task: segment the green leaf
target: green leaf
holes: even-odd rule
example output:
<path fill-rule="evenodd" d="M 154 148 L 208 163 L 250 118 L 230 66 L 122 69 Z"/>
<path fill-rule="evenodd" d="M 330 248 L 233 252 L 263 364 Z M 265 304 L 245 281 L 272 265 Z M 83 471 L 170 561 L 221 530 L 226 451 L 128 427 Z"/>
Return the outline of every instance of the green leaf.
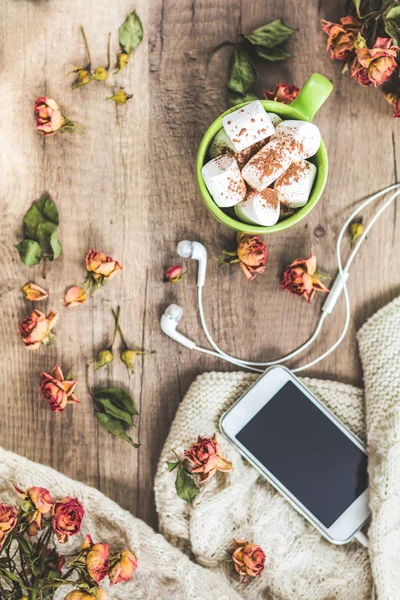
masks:
<path fill-rule="evenodd" d="M 61 255 L 62 251 L 62 247 L 59 241 L 58 236 L 57 230 L 56 230 L 51 234 L 49 242 L 52 253 L 50 254 L 49 259 L 52 261 L 59 257 Z"/>
<path fill-rule="evenodd" d="M 129 425 L 133 425 L 133 417 L 127 412 L 121 409 L 114 405 L 111 399 L 105 396 L 103 397 L 95 397 L 95 402 L 98 408 L 102 409 L 105 413 L 109 415 L 125 422 Z"/>
<path fill-rule="evenodd" d="M 38 207 L 37 202 L 33 202 L 31 206 L 25 214 L 23 223 L 24 225 L 24 234 L 27 238 L 37 240 L 37 230 L 39 226 L 43 221 L 43 217 Z"/>
<path fill-rule="evenodd" d="M 361 17 L 360 11 L 361 1 L 363 0 L 353 0 L 353 3 L 356 9 L 357 15 L 360 19 Z"/>
<path fill-rule="evenodd" d="M 49 221 L 42 221 L 37 228 L 36 235 L 35 239 L 41 244 L 42 244 L 50 239 L 52 234 L 57 230 L 57 225 Z"/>
<path fill-rule="evenodd" d="M 188 502 L 192 502 L 199 492 L 199 490 L 191 476 L 187 473 L 181 462 L 178 468 L 175 486 L 177 494 L 180 498 Z"/>
<path fill-rule="evenodd" d="M 33 266 L 38 265 L 40 261 L 42 256 L 42 250 L 38 242 L 28 239 L 24 240 L 15 246 L 19 254 L 21 261 L 28 266 Z"/>
<path fill-rule="evenodd" d="M 286 26 L 282 20 L 283 19 L 278 19 L 257 29 L 245 37 L 251 44 L 262 46 L 268 48 L 273 48 L 285 42 L 296 30 Z"/>
<path fill-rule="evenodd" d="M 95 415 L 100 424 L 110 433 L 115 436 L 131 444 L 133 447 L 138 448 L 140 444 L 136 444 L 128 435 L 125 431 L 123 424 L 121 421 L 105 413 L 99 412 L 95 412 Z"/>
<path fill-rule="evenodd" d="M 166 461 L 168 469 L 169 472 L 173 471 L 180 463 L 177 461 L 178 462 L 174 462 Z"/>
<path fill-rule="evenodd" d="M 45 218 L 50 221 L 56 225 L 59 225 L 59 214 L 56 205 L 48 193 L 44 193 L 41 197 L 37 202 L 38 209 Z"/>
<path fill-rule="evenodd" d="M 139 414 L 135 406 L 133 399 L 123 389 L 114 387 L 116 388 L 107 388 L 98 390 L 94 393 L 95 398 L 108 398 L 118 407 L 127 412 L 132 416 L 135 416 Z"/>
<path fill-rule="evenodd" d="M 256 74 L 249 52 L 245 50 L 238 49 L 233 51 L 230 62 L 229 71 L 229 77 L 228 88 L 233 91 L 238 93 L 245 94 L 255 84 Z"/>
<path fill-rule="evenodd" d="M 396 6 L 394 6 L 387 12 L 386 17 L 388 20 L 393 21 L 397 21 L 400 17 L 400 6 L 398 5 Z"/>
<path fill-rule="evenodd" d="M 282 47 L 268 48 L 260 46 L 256 46 L 256 50 L 259 57 L 271 62 L 275 62 L 285 60 L 293 56 Z"/>
<path fill-rule="evenodd" d="M 230 90 L 228 90 L 228 103 L 230 107 L 231 107 L 235 106 L 244 102 L 251 102 L 259 99 L 258 98 L 258 97 L 252 93 L 242 94 L 237 93 Z"/>
<path fill-rule="evenodd" d="M 121 26 L 119 30 L 119 42 L 123 50 L 129 55 L 141 42 L 143 38 L 143 29 L 141 21 L 135 9 L 127 18 Z"/>

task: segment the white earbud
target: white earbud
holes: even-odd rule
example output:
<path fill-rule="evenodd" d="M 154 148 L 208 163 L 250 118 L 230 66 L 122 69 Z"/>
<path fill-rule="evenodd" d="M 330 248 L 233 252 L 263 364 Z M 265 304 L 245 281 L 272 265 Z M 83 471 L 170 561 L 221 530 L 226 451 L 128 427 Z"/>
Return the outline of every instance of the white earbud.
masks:
<path fill-rule="evenodd" d="M 175 304 L 170 304 L 166 309 L 164 313 L 161 318 L 161 322 L 160 323 L 162 331 L 168 336 L 179 343 L 192 350 L 196 347 L 195 343 L 177 331 L 177 327 L 183 315 L 183 311 L 182 308 Z"/>
<path fill-rule="evenodd" d="M 190 258 L 194 259 L 198 261 L 198 266 L 197 285 L 200 287 L 204 286 L 205 282 L 207 262 L 207 251 L 204 245 L 196 241 L 192 242 L 187 240 L 183 240 L 178 243 L 177 248 L 177 254 L 184 258 Z"/>

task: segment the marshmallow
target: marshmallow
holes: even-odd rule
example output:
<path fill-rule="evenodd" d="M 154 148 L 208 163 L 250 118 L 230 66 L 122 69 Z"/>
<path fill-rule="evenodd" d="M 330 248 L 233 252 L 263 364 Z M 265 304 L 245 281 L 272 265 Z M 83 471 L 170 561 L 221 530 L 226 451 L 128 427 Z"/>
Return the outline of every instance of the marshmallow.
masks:
<path fill-rule="evenodd" d="M 236 151 L 241 151 L 273 134 L 275 129 L 270 118 L 264 109 L 260 101 L 257 100 L 246 105 L 224 116 L 222 120 L 222 124 Z"/>
<path fill-rule="evenodd" d="M 256 154 L 250 160 L 242 170 L 242 175 L 245 180 L 254 190 L 261 191 L 267 187 L 272 183 L 283 173 L 287 170 L 292 160 L 291 149 L 290 144 L 276 136 L 270 141 Z"/>
<path fill-rule="evenodd" d="M 210 194 L 219 207 L 228 207 L 233 206 L 242 200 L 246 194 L 246 186 L 241 175 L 239 167 L 236 161 L 232 156 L 226 155 L 221 155 L 205 164 L 202 169 L 202 176 Z"/>
<path fill-rule="evenodd" d="M 274 113 L 267 112 L 268 115 L 274 127 L 276 127 L 282 122 L 282 118 L 278 115 Z"/>
<path fill-rule="evenodd" d="M 305 159 L 312 156 L 318 151 L 321 141 L 321 136 L 318 127 L 315 125 L 306 121 L 296 120 L 286 120 L 277 125 L 274 138 L 284 138 L 292 143 L 292 151 L 295 157 L 294 160 Z"/>
<path fill-rule="evenodd" d="M 252 156 L 258 152 L 267 142 L 268 138 L 256 143 L 240 152 L 236 151 L 230 139 L 223 128 L 221 128 L 214 137 L 209 148 L 209 154 L 211 158 L 215 158 L 223 154 L 227 154 L 233 156 L 236 160 L 241 170 L 244 167 Z M 279 116 L 272 113 L 268 113 L 274 118 L 277 124 L 282 121 Z"/>
<path fill-rule="evenodd" d="M 280 215 L 280 204 L 277 192 L 269 187 L 260 192 L 253 191 L 248 194 L 245 199 L 235 206 L 234 209 L 236 216 L 242 221 L 247 223 L 256 224 L 264 226 L 271 226 L 277 223 Z"/>
<path fill-rule="evenodd" d="M 317 169 L 315 165 L 305 160 L 301 160 L 292 163 L 286 171 L 275 181 L 274 188 L 278 193 L 280 201 L 284 206 L 291 208 L 299 208 L 307 204 L 316 175 Z"/>

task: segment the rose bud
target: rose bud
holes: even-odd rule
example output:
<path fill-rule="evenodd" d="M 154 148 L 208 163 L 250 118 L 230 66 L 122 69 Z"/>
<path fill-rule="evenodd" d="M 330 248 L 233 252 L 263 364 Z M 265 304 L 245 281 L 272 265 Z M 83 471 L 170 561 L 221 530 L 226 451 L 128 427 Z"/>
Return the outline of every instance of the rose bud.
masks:
<path fill-rule="evenodd" d="M 127 101 L 133 97 L 133 95 L 128 95 L 124 90 L 120 90 L 110 97 L 107 97 L 106 100 L 113 100 L 116 104 L 121 105 L 123 105 L 127 103 Z"/>
<path fill-rule="evenodd" d="M 61 500 L 55 502 L 52 507 L 52 527 L 57 536 L 59 543 L 63 544 L 67 542 L 69 537 L 75 535 L 80 531 L 84 514 L 84 508 L 77 498 L 66 497 Z"/>
<path fill-rule="evenodd" d="M 126 67 L 126 66 L 129 62 L 130 55 L 126 53 L 122 52 L 117 55 L 117 67 L 115 71 L 114 70 L 114 74 L 119 72 L 121 70 Z"/>
<path fill-rule="evenodd" d="M 102 349 L 98 354 L 96 359 L 92 361 L 93 362 L 89 364 L 93 364 L 96 371 L 110 363 L 114 360 L 114 356 L 110 349 Z"/>
<path fill-rule="evenodd" d="M 181 281 L 185 273 L 184 274 L 183 270 L 181 266 L 173 266 L 166 269 L 164 275 L 164 281 L 166 282 L 177 283 Z"/>
<path fill-rule="evenodd" d="M 85 69 L 78 69 L 77 74 L 78 74 L 77 79 L 72 88 L 73 90 L 81 87 L 89 83 L 91 79 L 91 75 L 89 71 Z"/>
<path fill-rule="evenodd" d="M 283 275 L 282 288 L 288 290 L 293 294 L 300 296 L 304 296 L 310 304 L 314 296 L 316 291 L 329 292 L 329 290 L 320 280 L 321 276 L 316 273 L 316 258 L 313 254 L 309 259 L 297 259 L 288 266 Z"/>
<path fill-rule="evenodd" d="M 392 38 L 386 38 L 378 37 L 374 48 L 370 49 L 362 45 L 356 49 L 356 57 L 350 66 L 350 75 L 360 84 L 366 86 L 372 84 L 376 87 L 380 86 L 390 77 L 397 67 L 396 58 L 399 48 L 396 46 L 391 46 L 392 42 Z"/>
<path fill-rule="evenodd" d="M 7 536 L 14 528 L 17 524 L 17 512 L 15 508 L 4 504 L 0 503 L 0 552 Z"/>
<path fill-rule="evenodd" d="M 66 595 L 65 600 L 107 600 L 107 595 L 105 591 L 101 588 L 97 588 L 94 592 L 94 594 L 89 593 L 81 590 L 77 590 L 70 592 Z"/>
<path fill-rule="evenodd" d="M 109 579 L 111 585 L 130 580 L 135 572 L 137 568 L 137 560 L 135 555 L 128 550 L 123 550 L 120 554 L 117 562 L 112 568 L 109 573 Z"/>
<path fill-rule="evenodd" d="M 116 261 L 102 252 L 97 252 L 91 249 L 86 256 L 86 268 L 90 275 L 96 283 L 96 287 L 100 287 L 104 282 L 104 280 L 110 279 L 116 275 L 118 271 L 122 271 L 122 266 Z"/>
<path fill-rule="evenodd" d="M 250 281 L 255 278 L 256 273 L 263 273 L 265 270 L 265 266 L 268 255 L 267 247 L 266 243 L 261 240 L 259 236 L 253 236 L 242 233 L 239 233 L 237 237 L 238 245 L 237 255 L 240 263 L 240 266 L 244 272 L 248 280 Z"/>
<path fill-rule="evenodd" d="M 346 16 L 341 18 L 339 24 L 330 22 L 322 19 L 322 29 L 328 36 L 328 40 L 326 49 L 330 52 L 331 59 L 343 61 L 352 57 L 355 53 L 354 42 L 361 29 L 361 24 L 358 20 L 351 16 Z"/>
<path fill-rule="evenodd" d="M 109 566 L 108 561 L 110 553 L 110 545 L 101 543 L 95 543 L 91 548 L 88 553 L 86 561 L 87 567 L 88 572 L 90 577 L 97 583 L 98 583 L 108 575 L 109 571 Z"/>
<path fill-rule="evenodd" d="M 49 344 L 54 337 L 51 331 L 55 325 L 59 315 L 56 313 L 50 312 L 47 317 L 40 310 L 35 310 L 21 322 L 19 326 L 19 331 L 24 343 L 25 347 L 31 350 L 37 349 L 41 343 L 45 345 Z"/>
<path fill-rule="evenodd" d="M 49 293 L 41 287 L 31 282 L 25 285 L 22 290 L 25 295 L 26 299 L 33 302 L 42 300 L 49 297 Z"/>
<path fill-rule="evenodd" d="M 200 483 L 204 483 L 214 475 L 217 470 L 219 471 L 226 472 L 233 471 L 232 463 L 223 457 L 222 450 L 216 439 L 215 433 L 212 438 L 203 438 L 199 436 L 197 442 L 193 444 L 189 450 L 185 450 L 184 455 L 194 466 L 190 470 L 191 473 L 201 473 L 201 478 Z"/>
<path fill-rule="evenodd" d="M 40 389 L 43 397 L 49 405 L 53 412 L 62 412 L 68 404 L 73 404 L 80 402 L 74 394 L 74 391 L 78 381 L 69 381 L 65 380 L 61 369 L 57 364 L 49 374 L 42 372 L 41 373 L 42 380 Z"/>
<path fill-rule="evenodd" d="M 82 288 L 77 286 L 73 286 L 67 290 L 66 294 L 64 299 L 66 307 L 70 307 L 77 306 L 84 303 L 87 298 L 85 290 Z"/>
<path fill-rule="evenodd" d="M 234 550 L 232 557 L 236 571 L 238 572 L 241 577 L 241 582 L 244 583 L 248 577 L 259 577 L 264 568 L 266 555 L 260 546 L 257 545 L 244 540 L 233 540 Z"/>
<path fill-rule="evenodd" d="M 100 81 L 104 81 L 108 78 L 109 74 L 107 69 L 104 67 L 98 67 L 93 71 L 95 72 L 91 75 L 91 79 L 94 80 Z"/>
<path fill-rule="evenodd" d="M 62 115 L 59 107 L 55 100 L 45 97 L 40 97 L 35 101 L 34 110 L 36 118 L 36 130 L 46 136 L 52 135 L 62 128 L 65 123 L 65 119 Z"/>
<path fill-rule="evenodd" d="M 356 240 L 363 234 L 364 230 L 364 226 L 362 222 L 362 218 L 359 219 L 354 221 L 350 223 L 349 229 L 351 238 L 351 245 L 353 245 Z"/>
<path fill-rule="evenodd" d="M 92 538 L 90 534 L 87 534 L 81 546 L 81 550 L 84 551 L 84 550 L 88 550 L 94 545 L 93 542 Z"/>
<path fill-rule="evenodd" d="M 384 96 L 388 103 L 392 105 L 394 110 L 393 117 L 396 118 L 400 118 L 400 96 L 394 93 L 385 93 Z"/>
<path fill-rule="evenodd" d="M 292 84 L 278 83 L 276 86 L 274 91 L 264 91 L 264 98 L 268 100 L 272 100 L 286 104 L 290 104 L 294 100 L 298 94 L 300 90 L 298 87 Z"/>

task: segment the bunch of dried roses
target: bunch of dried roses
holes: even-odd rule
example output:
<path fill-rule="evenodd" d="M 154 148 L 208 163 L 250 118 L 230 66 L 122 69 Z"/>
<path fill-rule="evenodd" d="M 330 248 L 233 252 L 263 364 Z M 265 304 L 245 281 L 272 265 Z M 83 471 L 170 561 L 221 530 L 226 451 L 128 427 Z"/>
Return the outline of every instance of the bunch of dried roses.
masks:
<path fill-rule="evenodd" d="M 5 600 L 49 600 L 54 597 L 56 590 L 64 586 L 75 589 L 66 594 L 65 600 L 107 600 L 107 594 L 98 584 L 108 576 L 111 585 L 130 580 L 138 566 L 135 554 L 129 550 L 115 551 L 106 543 L 94 543 L 88 534 L 79 550 L 67 556 L 60 555 L 54 543 L 55 537 L 60 545 L 67 543 L 70 537 L 74 536 L 80 532 L 84 515 L 84 507 L 78 499 L 69 497 L 54 500 L 47 489 L 35 486 L 29 488 L 25 491 L 14 485 L 15 489 L 21 500 L 19 508 L 0 503 L 0 597 Z"/>

